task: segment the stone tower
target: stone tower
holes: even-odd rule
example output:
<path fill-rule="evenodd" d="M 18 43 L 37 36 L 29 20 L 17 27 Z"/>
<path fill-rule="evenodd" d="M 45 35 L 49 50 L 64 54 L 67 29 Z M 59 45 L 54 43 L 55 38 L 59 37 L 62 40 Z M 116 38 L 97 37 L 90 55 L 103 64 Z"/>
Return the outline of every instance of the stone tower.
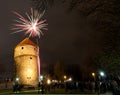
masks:
<path fill-rule="evenodd" d="M 37 45 L 30 40 L 29 38 L 26 38 L 22 41 L 15 47 L 14 52 L 15 68 L 15 78 L 17 78 L 20 80 L 18 81 L 20 84 L 29 85 L 36 86 L 38 83 L 38 66 L 37 55 L 38 57 L 37 49 Z"/>

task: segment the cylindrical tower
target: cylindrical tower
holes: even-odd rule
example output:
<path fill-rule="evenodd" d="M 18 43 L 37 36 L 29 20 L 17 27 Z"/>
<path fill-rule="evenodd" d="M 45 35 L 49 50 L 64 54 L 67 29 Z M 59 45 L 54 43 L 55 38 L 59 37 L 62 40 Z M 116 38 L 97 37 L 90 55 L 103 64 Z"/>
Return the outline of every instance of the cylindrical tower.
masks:
<path fill-rule="evenodd" d="M 36 86 L 38 83 L 38 62 L 37 55 L 38 57 L 37 49 L 38 51 L 37 47 L 38 46 L 34 43 L 28 38 L 25 39 L 16 46 L 14 50 L 14 57 L 16 70 L 15 71 L 15 78 L 19 78 L 19 82 L 20 84 L 29 85 Z"/>

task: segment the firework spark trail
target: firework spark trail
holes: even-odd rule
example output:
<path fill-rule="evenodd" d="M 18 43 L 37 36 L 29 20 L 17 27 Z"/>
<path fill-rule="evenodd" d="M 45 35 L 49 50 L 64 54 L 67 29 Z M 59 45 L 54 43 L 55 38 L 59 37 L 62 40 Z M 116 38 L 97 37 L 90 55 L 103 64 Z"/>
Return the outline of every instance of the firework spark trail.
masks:
<path fill-rule="evenodd" d="M 11 29 L 13 30 L 17 30 L 16 31 L 12 33 L 25 32 L 25 35 L 29 34 L 29 37 L 33 36 L 32 37 L 38 36 L 40 39 L 40 35 L 44 35 L 43 34 L 42 30 L 47 30 L 46 26 L 49 24 L 44 23 L 47 21 L 45 20 L 41 20 L 42 16 L 43 16 L 45 11 L 42 12 L 44 13 L 39 14 L 39 12 L 37 11 L 33 11 L 32 7 L 31 10 L 31 14 L 29 15 L 26 11 L 26 14 L 27 18 L 23 17 L 23 16 L 16 12 L 13 13 L 16 14 L 18 16 L 18 20 L 15 20 L 16 23 L 12 25 L 15 27 Z"/>

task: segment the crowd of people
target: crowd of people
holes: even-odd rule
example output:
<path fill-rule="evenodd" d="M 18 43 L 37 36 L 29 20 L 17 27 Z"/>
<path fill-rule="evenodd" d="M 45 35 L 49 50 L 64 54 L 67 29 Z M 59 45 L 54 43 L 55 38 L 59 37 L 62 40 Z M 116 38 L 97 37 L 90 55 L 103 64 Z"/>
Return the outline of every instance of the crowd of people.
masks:
<path fill-rule="evenodd" d="M 71 81 L 71 82 L 55 83 L 52 83 L 48 85 L 43 83 L 40 83 L 39 81 L 38 86 L 38 93 L 45 93 L 47 91 L 58 89 L 65 89 L 66 93 L 67 92 L 71 90 L 80 90 L 78 91 L 83 92 L 87 90 L 88 90 L 94 93 L 107 93 L 105 92 L 110 91 L 114 94 L 112 95 L 120 95 L 120 87 L 119 89 L 120 82 L 119 80 L 111 79 L 112 80 L 107 81 L 109 80 L 104 80 L 100 81 L 96 80 L 98 81 L 94 81 L 82 82 L 84 81 L 75 82 Z M 19 93 L 19 92 L 23 86 L 24 85 L 21 85 L 17 83 L 13 83 L 13 92 L 18 93 Z"/>

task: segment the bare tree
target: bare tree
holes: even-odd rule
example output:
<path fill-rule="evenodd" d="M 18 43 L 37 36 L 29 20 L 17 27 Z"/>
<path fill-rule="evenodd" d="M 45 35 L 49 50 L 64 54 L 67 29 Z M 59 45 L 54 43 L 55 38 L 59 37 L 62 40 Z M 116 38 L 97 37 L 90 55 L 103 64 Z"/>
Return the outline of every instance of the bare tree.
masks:
<path fill-rule="evenodd" d="M 120 51 L 119 47 L 120 48 L 119 42 L 120 44 L 120 9 L 120 0 L 60 0 L 62 5 L 66 6 L 67 3 L 68 7 L 68 12 L 76 11 L 79 15 L 84 17 L 92 22 L 92 27 L 94 31 L 96 31 L 97 32 L 93 34 L 93 38 L 95 38 L 95 40 L 99 38 L 99 46 L 101 46 L 101 53 L 98 53 L 96 59 L 97 61 L 94 62 L 99 63 L 98 66 L 99 67 L 105 69 L 109 72 L 112 71 L 116 73 L 118 72 L 120 66 L 119 61 Z M 36 8 L 40 10 L 47 9 L 49 4 L 54 6 L 54 1 L 56 0 L 31 0 Z"/>
<path fill-rule="evenodd" d="M 54 0 L 31 0 L 32 4 L 32 6 L 36 9 L 40 11 L 43 11 L 48 9 L 48 5 L 52 5 Z"/>
<path fill-rule="evenodd" d="M 55 75 L 57 79 L 62 80 L 64 75 L 64 67 L 62 63 L 58 62 L 54 65 L 54 75 Z"/>
<path fill-rule="evenodd" d="M 5 69 L 4 65 L 0 63 L 0 72 L 4 72 L 5 70 Z"/>

